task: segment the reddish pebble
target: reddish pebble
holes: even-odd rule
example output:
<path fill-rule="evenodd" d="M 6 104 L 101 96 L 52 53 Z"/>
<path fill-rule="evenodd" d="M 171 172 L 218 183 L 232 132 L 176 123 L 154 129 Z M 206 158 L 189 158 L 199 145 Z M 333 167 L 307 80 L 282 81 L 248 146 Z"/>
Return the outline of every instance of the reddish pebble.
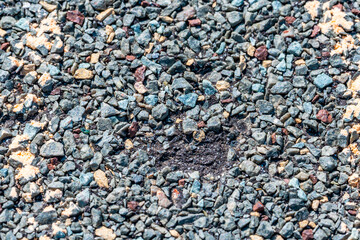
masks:
<path fill-rule="evenodd" d="M 52 164 L 47 164 L 48 169 L 50 170 L 54 170 L 55 168 L 56 167 Z"/>
<path fill-rule="evenodd" d="M 147 1 L 142 1 L 141 4 L 142 7 L 146 7 L 150 6 L 150 3 Z"/>
<path fill-rule="evenodd" d="M 131 55 L 127 55 L 126 58 L 126 60 L 131 61 L 135 60 L 137 58 L 135 56 Z"/>
<path fill-rule="evenodd" d="M 60 88 L 56 88 L 52 90 L 50 94 L 51 95 L 60 95 L 61 91 Z"/>
<path fill-rule="evenodd" d="M 145 75 L 144 75 L 146 68 L 147 67 L 143 65 L 143 66 L 137 68 L 134 75 L 135 75 L 135 78 L 137 82 L 143 82 L 145 78 Z"/>
<path fill-rule="evenodd" d="M 233 102 L 233 99 L 232 98 L 228 98 L 228 99 L 221 100 L 221 103 L 228 103 Z"/>
<path fill-rule="evenodd" d="M 359 15 L 360 14 L 360 10 L 356 9 L 352 9 L 351 12 L 356 15 Z"/>
<path fill-rule="evenodd" d="M 196 26 L 200 26 L 201 24 L 201 20 L 199 19 L 191 19 L 193 20 L 188 20 L 189 25 L 192 27 Z"/>
<path fill-rule="evenodd" d="M 357 211 L 355 210 L 348 210 L 348 213 L 351 215 L 355 216 L 357 213 Z"/>
<path fill-rule="evenodd" d="M 265 60 L 267 57 L 268 56 L 268 52 L 266 46 L 260 46 L 260 47 L 256 49 L 254 56 L 259 60 Z"/>
<path fill-rule="evenodd" d="M 312 38 L 316 36 L 317 36 L 317 35 L 320 31 L 320 27 L 317 25 L 315 25 L 310 36 Z"/>
<path fill-rule="evenodd" d="M 325 57 L 330 57 L 330 52 L 325 51 L 327 52 L 322 52 L 322 56 Z"/>
<path fill-rule="evenodd" d="M 314 239 L 313 232 L 313 230 L 311 229 L 305 229 L 302 233 L 302 239 L 305 240 L 309 240 Z"/>
<path fill-rule="evenodd" d="M 10 43 L 8 42 L 6 42 L 2 44 L 1 43 L 0 50 L 6 50 L 10 45 Z"/>
<path fill-rule="evenodd" d="M 206 125 L 204 121 L 202 121 L 197 124 L 199 128 L 205 127 Z"/>
<path fill-rule="evenodd" d="M 265 215 L 263 215 L 261 221 L 268 221 L 269 219 L 269 217 Z"/>
<path fill-rule="evenodd" d="M 276 133 L 274 132 L 271 136 L 272 144 L 275 144 L 276 142 Z"/>
<path fill-rule="evenodd" d="M 322 109 L 323 110 L 318 110 L 320 111 L 316 114 L 316 118 L 321 121 L 325 123 L 331 123 L 333 119 L 332 118 L 331 114 L 326 110 Z"/>
<path fill-rule="evenodd" d="M 178 181 L 178 185 L 182 187 L 185 185 L 185 179 L 181 179 Z"/>
<path fill-rule="evenodd" d="M 138 122 L 132 122 L 132 123 L 128 130 L 129 131 L 129 135 L 131 138 L 134 137 L 139 129 L 139 125 Z"/>
<path fill-rule="evenodd" d="M 85 61 L 89 63 L 91 59 L 91 56 L 87 56 L 85 60 L 87 60 Z"/>
<path fill-rule="evenodd" d="M 288 135 L 288 130 L 286 128 L 282 128 L 282 133 L 286 135 Z"/>
<path fill-rule="evenodd" d="M 317 183 L 317 177 L 311 174 L 310 177 L 310 179 L 314 185 L 315 184 Z"/>
<path fill-rule="evenodd" d="M 263 212 L 264 210 L 264 206 L 259 200 L 258 203 L 257 201 L 253 207 L 253 211 L 258 212 Z"/>
<path fill-rule="evenodd" d="M 285 17 L 285 21 L 289 24 L 291 24 L 296 20 L 295 17 L 290 16 L 286 16 L 288 17 Z"/>
<path fill-rule="evenodd" d="M 343 5 L 340 3 L 337 4 L 333 6 L 333 8 L 337 8 L 341 10 L 342 12 L 343 8 Z"/>
<path fill-rule="evenodd" d="M 75 129 L 72 131 L 75 133 L 80 133 L 81 131 L 81 129 L 79 128 Z"/>
<path fill-rule="evenodd" d="M 130 210 L 135 211 L 137 210 L 138 206 L 138 202 L 134 201 L 131 201 L 127 203 L 127 206 Z"/>
<path fill-rule="evenodd" d="M 73 11 L 68 11 L 66 17 L 67 20 L 71 21 L 80 25 L 84 25 L 83 24 L 85 18 L 83 14 L 80 12 L 75 10 Z"/>

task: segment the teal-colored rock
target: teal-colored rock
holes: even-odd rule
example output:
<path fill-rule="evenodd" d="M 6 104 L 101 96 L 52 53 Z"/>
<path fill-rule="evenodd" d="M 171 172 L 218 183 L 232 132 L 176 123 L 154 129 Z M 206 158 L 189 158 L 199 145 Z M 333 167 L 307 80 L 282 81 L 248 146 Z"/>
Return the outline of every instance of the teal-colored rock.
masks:
<path fill-rule="evenodd" d="M 123 99 L 125 100 L 118 101 L 118 104 L 119 108 L 125 111 L 127 110 L 129 102 L 127 99 Z"/>
<path fill-rule="evenodd" d="M 78 69 L 82 69 L 81 68 L 87 69 L 91 67 L 92 66 L 88 63 L 80 63 L 78 67 Z"/>
<path fill-rule="evenodd" d="M 307 196 L 305 192 L 301 189 L 298 189 L 298 190 L 297 194 L 299 198 L 305 201 L 307 201 Z"/>
<path fill-rule="evenodd" d="M 8 176 L 8 169 L 6 168 L 4 168 L 0 170 L 0 176 L 5 178 L 6 177 Z"/>
<path fill-rule="evenodd" d="M 147 95 L 149 96 L 145 96 L 144 101 L 145 99 L 146 104 L 148 104 L 152 106 L 155 106 L 158 101 L 158 97 L 155 95 Z"/>
<path fill-rule="evenodd" d="M 292 178 L 289 182 L 289 184 L 288 185 L 295 188 L 299 188 L 300 187 L 299 180 L 296 178 Z"/>
<path fill-rule="evenodd" d="M 162 69 L 161 65 L 151 61 L 147 58 L 144 56 L 141 58 L 141 62 L 153 72 L 157 74 L 159 74 L 160 73 Z"/>
<path fill-rule="evenodd" d="M 322 89 L 332 84 L 333 82 L 332 78 L 326 74 L 323 73 L 319 75 L 315 78 L 314 83 L 318 88 Z"/>
<path fill-rule="evenodd" d="M 194 193 L 199 193 L 201 189 L 201 184 L 198 180 L 194 180 L 194 181 L 191 188 L 191 192 Z"/>
<path fill-rule="evenodd" d="M 88 186 L 91 182 L 92 181 L 94 180 L 93 174 L 91 173 L 81 173 L 80 176 L 80 184 L 83 186 Z"/>
<path fill-rule="evenodd" d="M 285 72 L 286 70 L 286 64 L 285 60 L 282 60 L 277 66 L 276 68 L 278 71 Z"/>
<path fill-rule="evenodd" d="M 273 1 L 272 4 L 273 9 L 275 12 L 280 10 L 280 9 L 282 6 L 282 4 L 278 1 Z"/>
<path fill-rule="evenodd" d="M 288 48 L 287 51 L 288 53 L 293 54 L 296 56 L 300 56 L 301 52 L 302 54 L 303 48 L 302 49 L 301 44 L 298 42 L 296 41 L 292 43 L 291 43 Z"/>
<path fill-rule="evenodd" d="M 236 7 L 239 7 L 243 5 L 244 1 L 245 0 L 234 0 L 231 2 L 231 6 L 232 5 Z"/>
<path fill-rule="evenodd" d="M 224 43 L 226 42 L 221 42 L 221 43 L 217 51 L 215 52 L 219 55 L 222 54 L 224 52 L 226 44 Z"/>
<path fill-rule="evenodd" d="M 261 84 L 256 83 L 252 85 L 252 91 L 257 92 L 265 92 L 265 89 L 263 85 Z"/>
<path fill-rule="evenodd" d="M 210 81 L 206 80 L 202 80 L 204 81 L 202 83 L 204 91 L 206 95 L 212 95 L 216 93 L 217 91 Z"/>
<path fill-rule="evenodd" d="M 194 93 L 190 93 L 188 94 L 182 95 L 178 97 L 179 101 L 183 103 L 184 105 L 192 107 L 195 107 L 197 101 L 198 95 Z"/>
<path fill-rule="evenodd" d="M 51 76 L 54 76 L 60 73 L 60 70 L 56 67 L 52 65 L 49 64 L 47 67 L 48 67 L 49 73 Z"/>
<path fill-rule="evenodd" d="M 29 27 L 29 23 L 30 23 L 28 19 L 24 18 L 20 18 L 22 19 L 19 19 L 15 25 L 17 27 L 23 30 L 29 31 L 30 30 Z"/>

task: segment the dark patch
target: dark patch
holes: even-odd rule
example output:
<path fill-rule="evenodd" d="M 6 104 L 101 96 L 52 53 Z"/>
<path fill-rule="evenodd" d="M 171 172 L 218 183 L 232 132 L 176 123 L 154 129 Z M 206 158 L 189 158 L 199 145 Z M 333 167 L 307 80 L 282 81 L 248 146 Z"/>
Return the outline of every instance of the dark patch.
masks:
<path fill-rule="evenodd" d="M 225 133 L 217 134 L 210 132 L 206 134 L 206 138 L 200 143 L 198 143 L 191 138 L 180 133 L 170 141 L 170 146 L 167 150 L 163 148 L 162 144 L 155 141 L 148 150 L 149 155 L 156 158 L 156 167 L 160 169 L 167 166 L 180 170 L 188 172 L 191 171 L 199 171 L 203 176 L 209 173 L 218 174 L 231 167 L 234 162 L 232 161 L 227 161 L 227 153 L 230 146 Z"/>

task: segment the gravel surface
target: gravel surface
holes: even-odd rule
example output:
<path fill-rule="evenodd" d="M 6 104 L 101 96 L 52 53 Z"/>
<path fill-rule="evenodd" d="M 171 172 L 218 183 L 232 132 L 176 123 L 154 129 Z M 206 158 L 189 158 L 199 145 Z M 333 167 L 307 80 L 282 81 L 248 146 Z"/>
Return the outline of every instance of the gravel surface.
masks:
<path fill-rule="evenodd" d="M 159 239 L 224 240 L 249 239 L 360 240 L 359 186 L 360 128 L 360 1 L 248 0 L 128 0 L 0 0 L 0 240 L 94 239 L 135 239 L 142 240 Z"/>

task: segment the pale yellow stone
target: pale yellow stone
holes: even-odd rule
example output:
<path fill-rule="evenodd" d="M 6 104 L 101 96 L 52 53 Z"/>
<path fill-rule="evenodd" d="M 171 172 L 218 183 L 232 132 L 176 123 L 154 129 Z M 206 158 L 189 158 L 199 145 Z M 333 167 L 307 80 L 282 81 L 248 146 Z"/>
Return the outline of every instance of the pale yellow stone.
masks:
<path fill-rule="evenodd" d="M 167 38 L 164 36 L 160 36 L 159 41 L 158 39 L 159 43 L 163 43 Z"/>
<path fill-rule="evenodd" d="M 144 50 L 144 55 L 146 55 L 150 53 L 151 53 L 152 50 L 154 46 L 154 43 L 149 43 L 148 47 Z"/>
<path fill-rule="evenodd" d="M 246 64 L 246 60 L 244 56 L 242 55 L 241 54 L 239 61 L 239 66 L 241 71 L 244 71 L 245 70 L 247 65 Z"/>
<path fill-rule="evenodd" d="M 311 205 L 311 206 L 314 211 L 317 211 L 318 207 L 319 209 L 320 201 L 318 200 L 314 200 Z"/>
<path fill-rule="evenodd" d="M 350 195 L 346 192 L 345 192 L 342 198 L 343 200 L 344 201 L 350 198 Z"/>
<path fill-rule="evenodd" d="M 8 33 L 4 30 L 0 28 L 0 36 L 3 37 Z"/>
<path fill-rule="evenodd" d="M 249 46 L 247 50 L 247 54 L 252 57 L 254 56 L 255 50 L 256 50 L 254 46 L 250 45 Z"/>
<path fill-rule="evenodd" d="M 112 26 L 108 25 L 106 27 L 105 33 L 106 31 L 106 34 L 108 37 L 106 42 L 109 43 L 111 43 L 115 36 L 114 30 Z"/>
<path fill-rule="evenodd" d="M 305 228 L 309 223 L 309 221 L 308 220 L 304 220 L 299 222 L 299 227 L 301 228 Z"/>
<path fill-rule="evenodd" d="M 265 60 L 262 62 L 262 66 L 266 68 L 270 67 L 272 63 L 272 61 L 270 60 Z"/>
<path fill-rule="evenodd" d="M 45 235 L 41 236 L 40 235 L 39 240 L 51 240 L 51 238 Z"/>
<path fill-rule="evenodd" d="M 125 148 L 128 150 L 132 149 L 134 146 L 131 140 L 129 139 L 128 138 L 125 142 Z"/>
<path fill-rule="evenodd" d="M 353 173 L 348 179 L 348 182 L 350 186 L 354 187 L 358 187 L 359 185 L 359 175 L 357 173 Z"/>
<path fill-rule="evenodd" d="M 284 240 L 282 236 L 281 235 L 277 235 L 275 239 L 276 240 Z"/>
<path fill-rule="evenodd" d="M 171 235 L 172 236 L 176 238 L 180 237 L 180 235 L 176 230 L 172 229 L 173 230 L 169 230 L 169 232 Z"/>
<path fill-rule="evenodd" d="M 304 59 L 300 59 L 295 61 L 295 65 L 299 66 L 304 65 L 306 64 Z"/>
<path fill-rule="evenodd" d="M 92 53 L 90 59 L 90 63 L 94 64 L 98 62 L 99 61 L 100 53 Z"/>
<path fill-rule="evenodd" d="M 250 235 L 250 239 L 253 240 L 263 240 L 264 238 L 258 235 Z"/>
<path fill-rule="evenodd" d="M 288 217 L 287 217 L 284 219 L 286 222 L 291 221 L 292 217 L 290 216 Z"/>
<path fill-rule="evenodd" d="M 158 17 L 161 18 L 159 19 L 167 23 L 172 23 L 173 22 L 173 18 L 172 18 L 168 16 L 162 16 Z"/>
<path fill-rule="evenodd" d="M 109 188 L 108 181 L 107 177 L 106 176 L 105 172 L 103 172 L 103 171 L 99 169 L 100 170 L 95 171 L 94 174 L 94 178 L 96 182 L 99 186 L 100 187 L 102 187 Z"/>
<path fill-rule="evenodd" d="M 260 217 L 260 213 L 258 212 L 251 212 L 250 214 L 251 216 Z"/>
<path fill-rule="evenodd" d="M 192 59 L 188 59 L 186 63 L 186 66 L 191 66 L 195 61 L 195 60 L 191 58 Z"/>
<path fill-rule="evenodd" d="M 222 91 L 223 91 L 227 90 L 230 86 L 230 84 L 228 82 L 221 80 L 217 82 L 216 85 L 217 90 Z"/>
<path fill-rule="evenodd" d="M 90 70 L 86 70 L 88 69 L 80 68 L 82 69 L 77 69 L 74 75 L 74 78 L 77 79 L 92 79 L 93 77 L 93 72 Z"/>
<path fill-rule="evenodd" d="M 306 148 L 302 149 L 301 148 L 300 153 L 301 155 L 305 155 L 305 154 L 309 153 L 309 150 Z"/>
<path fill-rule="evenodd" d="M 105 10 L 98 15 L 97 14 L 96 18 L 98 21 L 102 21 L 106 18 L 111 14 L 112 14 L 114 10 L 113 8 L 108 8 L 110 9 Z"/>
<path fill-rule="evenodd" d="M 325 203 L 329 201 L 327 196 L 323 196 L 320 200 L 320 203 Z"/>
<path fill-rule="evenodd" d="M 223 116 L 226 120 L 230 115 L 230 113 L 226 111 L 223 112 Z"/>
<path fill-rule="evenodd" d="M 156 32 L 155 32 L 153 36 L 155 41 L 158 41 L 160 38 L 160 34 Z"/>
<path fill-rule="evenodd" d="M 112 229 L 104 227 L 104 226 L 101 227 L 95 230 L 95 235 L 104 239 L 105 240 L 112 240 L 116 238 L 116 236 L 113 231 Z"/>
<path fill-rule="evenodd" d="M 204 101 L 205 100 L 205 96 L 203 95 L 199 95 L 197 100 L 200 101 Z"/>
<path fill-rule="evenodd" d="M 308 225 L 312 228 L 315 228 L 317 226 L 314 222 L 310 222 Z"/>
<path fill-rule="evenodd" d="M 57 5 L 50 4 L 44 1 L 40 1 L 40 3 L 45 10 L 49 12 L 50 12 L 54 11 L 57 7 Z"/>

